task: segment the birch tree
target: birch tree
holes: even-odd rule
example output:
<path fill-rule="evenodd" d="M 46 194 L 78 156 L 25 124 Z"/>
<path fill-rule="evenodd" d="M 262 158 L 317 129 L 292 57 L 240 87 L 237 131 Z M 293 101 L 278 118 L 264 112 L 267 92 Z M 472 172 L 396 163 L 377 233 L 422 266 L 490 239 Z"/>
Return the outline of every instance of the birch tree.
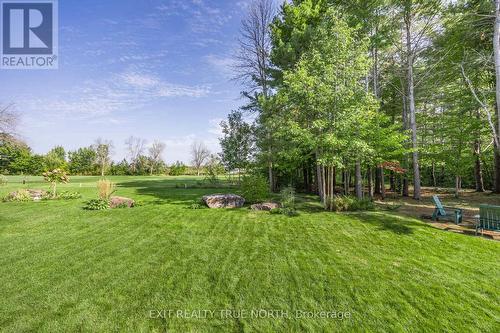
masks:
<path fill-rule="evenodd" d="M 130 165 L 132 173 L 136 173 L 138 164 L 139 160 L 139 157 L 144 154 L 146 144 L 146 140 L 132 136 L 125 141 L 125 143 L 128 157 L 130 160 Z"/>
<path fill-rule="evenodd" d="M 191 153 L 192 163 L 195 168 L 197 172 L 197 175 L 200 176 L 201 170 L 203 166 L 210 156 L 210 152 L 203 142 L 194 142 L 191 146 Z"/>
<path fill-rule="evenodd" d="M 101 139 L 103 138 L 98 138 L 95 142 L 92 147 L 95 153 L 95 161 L 98 166 L 100 171 L 101 177 L 104 177 L 107 170 L 111 164 L 111 156 L 113 152 L 113 145 L 112 141 L 106 140 Z"/>
<path fill-rule="evenodd" d="M 152 145 L 149 147 L 148 152 L 149 157 L 151 161 L 150 166 L 150 175 L 153 175 L 154 170 L 157 169 L 162 160 L 162 155 L 166 147 L 165 143 L 164 143 L 160 141 L 154 141 Z"/>

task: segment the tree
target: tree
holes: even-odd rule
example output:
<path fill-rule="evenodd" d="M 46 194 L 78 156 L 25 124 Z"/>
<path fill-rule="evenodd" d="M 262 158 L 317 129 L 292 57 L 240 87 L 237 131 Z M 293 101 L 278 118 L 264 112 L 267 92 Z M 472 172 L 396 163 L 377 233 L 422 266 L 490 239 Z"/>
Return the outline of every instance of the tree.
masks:
<path fill-rule="evenodd" d="M 0 139 L 0 173 L 11 174 L 24 174 L 31 173 L 32 169 L 31 167 L 32 161 L 32 152 L 29 146 L 23 142 L 8 135 L 3 135 Z"/>
<path fill-rule="evenodd" d="M 124 159 L 120 162 L 116 163 L 112 162 L 110 168 L 110 174 L 114 175 L 125 176 L 123 175 L 128 175 L 130 171 L 130 167 L 129 164 L 126 159 Z"/>
<path fill-rule="evenodd" d="M 250 103 L 246 108 L 259 111 L 261 120 L 257 123 L 262 126 L 260 139 L 264 141 L 260 146 L 266 148 L 266 161 L 270 187 L 272 192 L 274 188 L 273 163 L 273 138 L 272 133 L 267 122 L 267 114 L 269 110 L 265 110 L 265 106 L 271 93 L 271 87 L 270 83 L 272 78 L 271 57 L 272 42 L 271 37 L 271 24 L 275 15 L 274 5 L 272 0 L 254 0 L 250 3 L 247 15 L 242 21 L 239 42 L 239 52 L 236 57 L 236 62 L 235 69 L 237 73 L 236 78 L 246 85 L 248 90 L 242 94 L 249 99 Z"/>
<path fill-rule="evenodd" d="M 51 184 L 52 192 L 52 197 L 56 199 L 57 193 L 56 194 L 57 189 L 57 184 L 59 183 L 63 183 L 65 184 L 69 182 L 69 178 L 65 171 L 64 171 L 60 169 L 56 169 L 54 170 L 45 172 L 43 175 L 45 181 L 50 183 Z"/>
<path fill-rule="evenodd" d="M 410 131 L 410 137 L 412 151 L 411 156 L 413 172 L 414 193 L 413 198 L 419 200 L 421 197 L 421 182 L 420 167 L 417 124 L 417 114 L 415 93 L 415 89 L 418 82 L 415 78 L 415 67 L 418 65 L 419 59 L 426 49 L 431 45 L 429 37 L 439 25 L 439 15 L 441 12 L 441 0 L 405 0 L 396 2 L 396 8 L 401 24 L 401 44 L 399 50 L 399 57 L 401 60 L 402 74 L 405 82 L 403 93 L 404 98 L 403 117 L 403 121 L 404 129 Z"/>
<path fill-rule="evenodd" d="M 68 153 L 69 166 L 69 170 L 73 175 L 77 174 L 78 175 L 92 175 L 94 172 L 97 156 L 96 152 L 91 145 L 91 147 L 80 148 L 73 152 Z"/>
<path fill-rule="evenodd" d="M 185 164 L 179 161 L 177 161 L 170 167 L 169 171 L 169 175 L 172 176 L 178 176 L 186 174 L 188 168 L 187 167 Z"/>
<path fill-rule="evenodd" d="M 243 115 L 241 111 L 232 111 L 229 115 L 227 121 L 223 121 L 220 125 L 222 129 L 223 137 L 219 139 L 222 151 L 219 155 L 223 163 L 228 171 L 237 169 L 240 180 L 241 170 L 247 167 L 251 161 L 254 144 L 253 127 L 243 120 Z"/>
<path fill-rule="evenodd" d="M 132 136 L 125 141 L 125 142 L 127 153 L 130 160 L 131 173 L 132 171 L 133 175 L 136 171 L 139 158 L 144 153 L 146 142 L 146 140 Z"/>
<path fill-rule="evenodd" d="M 368 94 L 362 81 L 369 69 L 366 40 L 357 41 L 355 29 L 349 27 L 345 21 L 333 10 L 329 10 L 315 30 L 311 39 L 310 49 L 304 53 L 294 69 L 284 72 L 284 83 L 280 92 L 283 96 L 284 108 L 279 118 L 289 120 L 282 122 L 287 126 L 285 130 L 297 137 L 289 139 L 307 143 L 315 158 L 318 190 L 322 202 L 327 210 L 334 193 L 334 180 L 337 168 L 346 170 L 358 159 L 366 158 L 370 149 L 363 137 L 376 108 L 372 95 Z"/>
<path fill-rule="evenodd" d="M 64 147 L 60 146 L 56 146 L 47 153 L 45 157 L 45 161 L 46 169 L 50 171 L 50 170 L 59 169 L 67 169 L 66 153 Z"/>
<path fill-rule="evenodd" d="M 492 128 L 492 133 L 494 137 L 495 147 L 495 177 L 495 192 L 500 194 L 500 0 L 495 0 L 495 19 L 493 39 L 494 57 L 495 72 L 496 82 L 495 88 L 496 98 L 496 116 L 497 122 L 495 131 Z"/>
<path fill-rule="evenodd" d="M 0 105 L 0 135 L 13 135 L 15 131 L 17 125 L 19 121 L 19 115 L 13 110 L 14 106 L 13 103 L 9 105 L 5 106 Z"/>
<path fill-rule="evenodd" d="M 211 154 L 208 158 L 206 165 L 206 170 L 207 170 L 205 179 L 211 184 L 214 185 L 218 183 L 219 181 L 219 175 L 223 173 L 224 172 L 224 168 L 218 156 L 214 154 Z"/>
<path fill-rule="evenodd" d="M 99 168 L 101 176 L 104 177 L 105 174 L 111 163 L 111 157 L 113 149 L 113 142 L 109 141 L 98 138 L 92 147 L 95 153 L 95 161 Z"/>
<path fill-rule="evenodd" d="M 162 157 L 162 155 L 166 147 L 165 143 L 159 141 L 155 141 L 148 150 L 149 154 L 149 157 L 152 161 L 150 169 L 150 175 L 152 175 L 154 171 L 155 170 L 159 171 L 158 170 L 159 165 L 163 162 Z"/>
<path fill-rule="evenodd" d="M 201 142 L 194 142 L 191 146 L 191 153 L 192 163 L 195 168 L 197 172 L 198 177 L 204 164 L 210 156 L 210 152 L 206 146 Z"/>

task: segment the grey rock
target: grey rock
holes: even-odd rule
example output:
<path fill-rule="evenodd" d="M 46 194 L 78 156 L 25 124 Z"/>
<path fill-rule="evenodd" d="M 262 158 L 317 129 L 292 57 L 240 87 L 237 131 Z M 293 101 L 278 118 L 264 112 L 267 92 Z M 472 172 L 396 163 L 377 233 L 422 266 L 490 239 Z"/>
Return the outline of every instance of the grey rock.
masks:
<path fill-rule="evenodd" d="M 203 200 L 209 208 L 242 208 L 246 200 L 242 197 L 234 194 L 215 194 L 213 195 L 208 195 L 203 197 Z"/>
<path fill-rule="evenodd" d="M 251 208 L 252 210 L 259 211 L 271 211 L 271 210 L 280 208 L 280 204 L 271 202 L 264 202 L 266 203 L 261 203 L 252 205 Z"/>

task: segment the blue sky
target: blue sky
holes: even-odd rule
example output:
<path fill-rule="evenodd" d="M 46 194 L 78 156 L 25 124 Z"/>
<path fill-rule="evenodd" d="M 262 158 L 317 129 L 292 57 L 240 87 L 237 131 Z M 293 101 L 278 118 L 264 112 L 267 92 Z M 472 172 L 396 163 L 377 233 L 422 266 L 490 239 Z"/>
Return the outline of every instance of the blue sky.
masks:
<path fill-rule="evenodd" d="M 113 141 L 115 148 L 114 160 L 125 157 L 124 142 L 131 134 L 149 141 L 160 140 L 167 144 L 164 159 L 170 163 L 177 160 L 189 162 L 189 147 L 194 140 L 203 141 L 214 152 L 218 151 L 219 122 L 233 109 L 244 102 L 240 97 L 241 87 L 231 80 L 230 65 L 237 46 L 238 29 L 248 1 L 204 0 L 84 0 L 59 0 L 59 70 L 0 70 L 1 87 L 0 103 L 15 103 L 17 110 L 22 114 L 21 135 L 36 153 L 44 153 L 57 144 L 69 150 L 90 145 L 99 137 Z"/>

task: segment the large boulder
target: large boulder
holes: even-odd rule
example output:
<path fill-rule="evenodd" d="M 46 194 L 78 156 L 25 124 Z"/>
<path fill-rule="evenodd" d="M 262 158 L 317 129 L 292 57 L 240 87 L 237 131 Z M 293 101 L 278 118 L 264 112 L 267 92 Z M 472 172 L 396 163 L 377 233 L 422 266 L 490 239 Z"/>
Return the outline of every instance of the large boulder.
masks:
<path fill-rule="evenodd" d="M 203 200 L 209 208 L 242 208 L 246 200 L 242 197 L 234 194 L 215 194 L 213 195 L 208 195 L 203 197 Z"/>
<path fill-rule="evenodd" d="M 123 208 L 127 207 L 130 208 L 134 207 L 135 203 L 136 202 L 132 199 L 123 197 L 121 197 L 114 196 L 110 198 L 110 208 Z"/>
<path fill-rule="evenodd" d="M 280 208 L 280 204 L 271 202 L 264 202 L 266 203 L 261 203 L 252 205 L 251 208 L 252 210 L 259 211 L 271 211 L 271 210 Z"/>

